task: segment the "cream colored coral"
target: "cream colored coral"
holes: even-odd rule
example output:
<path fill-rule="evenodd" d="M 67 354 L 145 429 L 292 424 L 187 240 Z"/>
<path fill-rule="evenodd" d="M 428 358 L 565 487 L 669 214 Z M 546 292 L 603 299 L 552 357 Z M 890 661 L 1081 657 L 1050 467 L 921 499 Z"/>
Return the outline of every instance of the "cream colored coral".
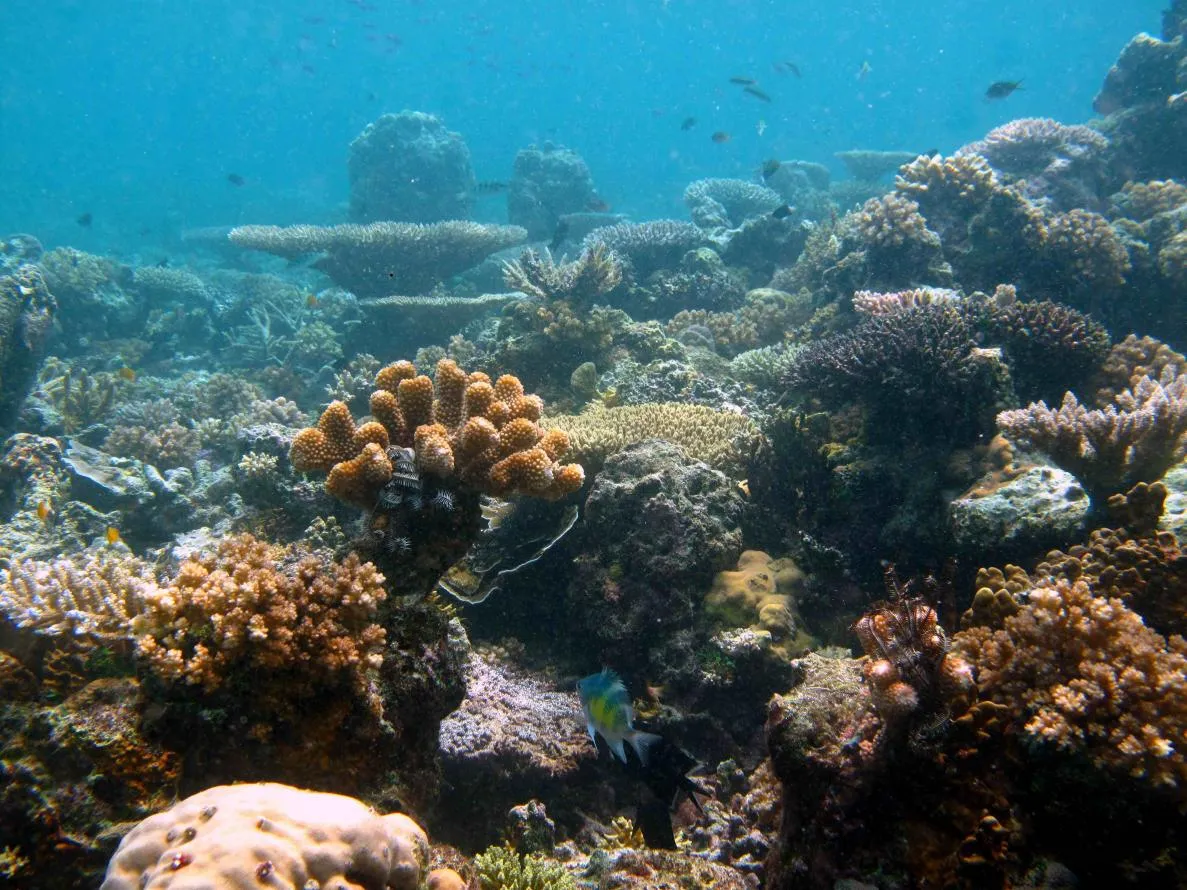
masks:
<path fill-rule="evenodd" d="M 419 884 L 428 859 L 428 840 L 423 830 L 404 814 L 380 815 L 360 801 L 345 796 L 303 790 L 282 784 L 262 783 L 214 787 L 182 800 L 169 809 L 143 820 L 124 838 L 109 864 L 101 890 L 254 890 L 283 887 L 304 890 L 414 890 Z"/>
<path fill-rule="evenodd" d="M 692 458 L 703 461 L 725 471 L 739 472 L 744 468 L 749 451 L 760 435 L 756 426 L 744 415 L 714 410 L 704 406 L 676 403 L 649 403 L 641 405 L 606 408 L 594 405 L 579 415 L 559 415 L 540 419 L 543 428 L 563 431 L 569 435 L 570 447 L 566 455 L 587 467 L 600 467 L 606 458 L 630 445 L 650 439 L 663 439 L 678 445 Z"/>

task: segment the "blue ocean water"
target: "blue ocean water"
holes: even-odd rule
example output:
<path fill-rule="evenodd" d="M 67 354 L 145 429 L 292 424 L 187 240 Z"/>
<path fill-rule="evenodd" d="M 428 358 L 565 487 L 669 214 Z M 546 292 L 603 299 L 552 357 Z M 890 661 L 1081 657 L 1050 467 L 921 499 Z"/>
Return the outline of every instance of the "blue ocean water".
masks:
<path fill-rule="evenodd" d="M 30 231 L 48 244 L 129 255 L 172 241 L 184 228 L 252 222 L 331 222 L 341 219 L 347 191 L 345 157 L 349 141 L 382 112 L 415 109 L 438 114 L 469 143 L 479 179 L 506 179 L 517 149 L 546 139 L 574 148 L 587 159 L 599 190 L 613 208 L 636 217 L 683 216 L 682 187 L 700 176 L 748 176 L 766 156 L 833 163 L 832 152 L 853 148 L 949 150 L 1014 117 L 1047 116 L 1066 122 L 1086 121 L 1104 72 L 1134 32 L 1157 29 L 1161 0 L 1086 0 L 1070 5 L 1012 0 L 785 2 L 742 0 L 645 0 L 614 2 L 355 0 L 280 3 L 156 0 L 45 0 L 0 6 L 0 231 Z M 988 83 L 1023 78 L 1024 88 L 1002 103 L 983 100 Z M 769 105 L 739 92 L 730 76 L 753 77 L 772 98 Z M 501 220 L 504 203 L 492 198 L 476 210 L 482 219 Z M 773 69 L 776 62 L 794 62 L 803 77 Z M 90 230 L 74 224 L 84 212 L 94 215 Z M 724 145 L 710 141 L 715 130 L 732 134 Z M 679 129 L 687 116 L 698 119 L 693 130 Z M 230 172 L 245 179 L 241 188 L 226 181 Z"/>

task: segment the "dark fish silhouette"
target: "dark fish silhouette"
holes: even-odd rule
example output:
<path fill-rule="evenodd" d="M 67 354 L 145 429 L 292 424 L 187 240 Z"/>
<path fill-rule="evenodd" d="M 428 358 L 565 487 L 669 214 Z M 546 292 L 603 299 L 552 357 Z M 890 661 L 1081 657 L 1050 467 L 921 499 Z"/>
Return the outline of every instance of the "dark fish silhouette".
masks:
<path fill-rule="evenodd" d="M 712 134 L 711 139 L 714 143 L 721 144 L 730 141 L 731 137 L 729 133 L 724 131 L 717 131 Z"/>
<path fill-rule="evenodd" d="M 234 172 L 227 174 L 226 179 L 229 184 L 237 187 L 241 187 L 245 185 L 246 181 L 244 177 Z"/>
<path fill-rule="evenodd" d="M 606 213 L 611 211 L 611 205 L 599 196 L 595 195 L 585 204 L 585 211 L 596 213 Z"/>
<path fill-rule="evenodd" d="M 1003 99 L 1009 96 L 1017 90 L 1021 89 L 1022 80 L 1015 81 L 998 81 L 990 85 L 986 91 L 985 96 L 986 100 L 996 100 Z"/>
<path fill-rule="evenodd" d="M 776 173 L 781 168 L 781 162 L 776 159 L 769 159 L 764 161 L 761 167 L 761 175 L 764 181 L 768 179 Z"/>
<path fill-rule="evenodd" d="M 638 808 L 636 821 L 648 848 L 677 850 L 671 819 L 671 814 L 686 796 L 700 813 L 704 812 L 696 795 L 711 796 L 708 790 L 687 775 L 698 765 L 694 758 L 662 736 L 648 734 L 645 762 L 630 745 L 625 748 L 627 771 L 644 785 Z"/>
<path fill-rule="evenodd" d="M 802 78 L 802 74 L 796 63 L 789 61 L 774 63 L 774 68 L 777 72 L 784 73 L 791 73 L 797 78 Z"/>
<path fill-rule="evenodd" d="M 478 181 L 473 189 L 476 194 L 497 194 L 507 190 L 508 183 L 500 181 Z"/>
<path fill-rule="evenodd" d="M 748 85 L 743 88 L 743 92 L 756 98 L 764 102 L 772 102 L 771 97 L 763 91 L 757 87 L 752 85 Z"/>
<path fill-rule="evenodd" d="M 771 212 L 771 216 L 777 220 L 787 219 L 794 211 L 794 208 L 786 204 L 777 208 Z"/>
<path fill-rule="evenodd" d="M 93 215 L 89 211 L 76 218 L 77 225 L 84 228 L 91 228 L 93 223 Z"/>
<path fill-rule="evenodd" d="M 729 78 L 729 82 L 736 85 L 747 86 L 754 85 L 757 81 L 752 78 L 737 76 Z"/>
<path fill-rule="evenodd" d="M 688 131 L 697 125 L 697 119 L 694 117 L 687 117 L 682 121 L 680 128 L 683 131 Z"/>
<path fill-rule="evenodd" d="M 563 243 L 568 235 L 570 229 L 570 225 L 568 221 L 564 219 L 560 219 L 557 223 L 552 240 L 549 245 L 549 250 L 553 252 L 557 251 Z"/>

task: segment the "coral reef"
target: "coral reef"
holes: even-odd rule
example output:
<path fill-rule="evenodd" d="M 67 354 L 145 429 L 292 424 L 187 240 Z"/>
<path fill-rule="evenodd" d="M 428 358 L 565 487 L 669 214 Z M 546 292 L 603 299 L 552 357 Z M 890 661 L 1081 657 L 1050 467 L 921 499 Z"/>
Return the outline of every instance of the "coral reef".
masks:
<path fill-rule="evenodd" d="M 702 179 L 689 184 L 684 191 L 684 200 L 694 223 L 702 229 L 736 229 L 749 219 L 769 213 L 784 203 L 779 193 L 767 187 L 739 179 Z"/>
<path fill-rule="evenodd" d="M 643 223 L 624 223 L 595 229 L 586 236 L 582 244 L 583 248 L 601 245 L 629 262 L 632 272 L 637 279 L 645 279 L 657 270 L 676 266 L 686 252 L 705 245 L 708 240 L 700 228 L 691 223 L 669 220 L 657 220 Z"/>
<path fill-rule="evenodd" d="M 762 551 L 743 551 L 735 570 L 717 573 L 703 606 L 708 617 L 728 628 L 749 628 L 756 633 L 768 635 L 774 648 L 785 657 L 801 657 L 815 642 L 805 630 L 796 610 L 796 597 L 801 591 L 804 578 L 803 572 L 789 559 L 775 560 Z"/>
<path fill-rule="evenodd" d="M 580 213 L 591 208 L 597 199 L 590 172 L 584 160 L 575 151 L 545 142 L 541 147 L 522 148 L 516 155 L 507 197 L 508 221 L 513 225 L 523 226 L 527 231 L 529 240 L 536 241 L 551 238 L 562 231 L 558 226 L 566 215 Z M 571 222 L 564 226 L 565 231 L 573 227 Z M 571 235 L 579 240 L 585 233 Z"/>
<path fill-rule="evenodd" d="M 547 251 L 542 255 L 529 249 L 516 260 L 505 263 L 504 280 L 508 287 L 548 303 L 564 300 L 576 310 L 585 309 L 618 286 L 622 278 L 621 261 L 604 245 L 599 243 L 584 249 L 575 261 L 557 263 Z"/>
<path fill-rule="evenodd" d="M 286 785 L 270 784 L 216 786 L 182 800 L 164 812 L 149 817 L 133 828 L 121 842 L 102 885 L 103 890 L 137 890 L 146 886 L 171 887 L 192 886 L 195 881 L 236 890 L 248 890 L 263 884 L 283 882 L 292 887 L 359 885 L 365 887 L 417 890 L 427 869 L 428 840 L 423 830 L 404 813 L 381 815 L 357 800 L 340 795 L 303 790 Z"/>
<path fill-rule="evenodd" d="M 527 232 L 519 226 L 486 225 L 465 221 L 428 223 L 376 222 L 364 225 L 352 224 L 324 227 L 304 225 L 283 227 L 271 226 L 243 226 L 232 229 L 228 236 L 233 243 L 243 248 L 265 251 L 290 259 L 313 253 L 325 253 L 315 265 L 342 287 L 362 297 L 379 297 L 394 293 L 417 294 L 428 291 L 432 286 L 477 264 L 495 252 L 522 242 Z"/>
<path fill-rule="evenodd" d="M 593 472 L 601 468 L 609 457 L 629 446 L 650 439 L 662 439 L 677 445 L 690 457 L 728 472 L 737 473 L 744 471 L 747 458 L 757 445 L 760 434 L 757 427 L 743 415 L 690 404 L 660 403 L 607 408 L 594 403 L 581 414 L 552 416 L 541 419 L 541 427 L 563 431 L 568 436 L 570 444 L 569 455 Z"/>
<path fill-rule="evenodd" d="M 37 369 L 43 357 L 43 350 L 57 310 L 57 303 L 48 289 L 43 275 L 36 266 L 25 265 L 0 275 L 0 380 L 4 381 L 0 394 L 0 435 L 5 437 L 14 430 L 21 404 L 37 376 Z"/>
<path fill-rule="evenodd" d="M 466 219 L 472 210 L 475 181 L 469 150 L 459 133 L 448 131 L 439 117 L 422 112 L 404 111 L 397 114 L 384 114 L 368 125 L 349 145 L 350 216 L 356 222 L 397 221 L 419 223 Z"/>

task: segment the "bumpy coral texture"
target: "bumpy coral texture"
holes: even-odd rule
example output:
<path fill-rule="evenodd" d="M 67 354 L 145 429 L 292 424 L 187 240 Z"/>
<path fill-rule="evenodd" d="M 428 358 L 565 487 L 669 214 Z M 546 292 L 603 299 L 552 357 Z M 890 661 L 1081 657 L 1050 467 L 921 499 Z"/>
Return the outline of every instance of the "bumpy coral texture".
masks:
<path fill-rule="evenodd" d="M 958 633 L 953 643 L 976 666 L 980 694 L 1025 716 L 1024 734 L 1033 741 L 1048 743 L 1066 751 L 1086 753 L 1098 766 L 1120 770 L 1156 785 L 1183 789 L 1187 780 L 1187 690 L 1187 642 L 1177 635 L 1167 639 L 1146 627 L 1141 617 L 1118 599 L 1096 595 L 1085 580 L 1057 579 L 1032 589 L 1019 613 L 1005 618 L 1001 630 L 975 627 Z"/>
<path fill-rule="evenodd" d="M 480 492 L 501 496 L 521 494 L 553 499 L 578 490 L 585 480 L 581 466 L 557 462 L 570 449 L 567 435 L 558 430 L 545 431 L 537 424 L 543 407 L 539 397 L 525 394 L 519 379 L 505 374 L 494 383 L 483 373 L 466 374 L 449 358 L 438 362 L 435 380 L 419 374 L 410 362 L 397 362 L 378 371 L 370 409 L 376 420 L 357 427 L 346 405 L 335 401 L 326 409 L 316 428 L 303 429 L 294 440 L 289 454 L 293 465 L 299 471 L 329 472 L 327 490 L 340 499 L 365 507 L 373 506 L 380 489 L 392 478 L 392 465 L 385 452 L 389 446 L 413 448 L 418 472 L 443 478 L 454 478 Z"/>
<path fill-rule="evenodd" d="M 376 672 L 381 665 L 385 631 L 374 621 L 379 605 L 386 597 L 382 575 L 352 553 L 344 562 L 328 564 L 316 556 L 305 556 L 288 568 L 281 566 L 287 552 L 246 535 L 225 540 L 215 553 L 191 557 L 181 564 L 172 583 L 146 595 L 145 611 L 135 622 L 138 652 L 153 673 L 167 682 L 183 682 L 211 692 L 234 679 L 271 677 L 282 687 L 260 695 L 261 708 L 286 710 L 294 700 L 343 683 L 377 712 L 381 707 L 376 685 Z"/>
<path fill-rule="evenodd" d="M 428 859 L 428 840 L 423 830 L 404 814 L 380 815 L 358 800 L 340 795 L 309 791 L 274 783 L 216 786 L 182 800 L 169 809 L 143 820 L 124 838 L 109 865 L 101 890 L 139 890 L 146 887 L 177 890 L 210 886 L 226 890 L 255 890 L 260 887 L 331 888 L 358 888 L 362 890 L 415 890 L 420 884 Z"/>

